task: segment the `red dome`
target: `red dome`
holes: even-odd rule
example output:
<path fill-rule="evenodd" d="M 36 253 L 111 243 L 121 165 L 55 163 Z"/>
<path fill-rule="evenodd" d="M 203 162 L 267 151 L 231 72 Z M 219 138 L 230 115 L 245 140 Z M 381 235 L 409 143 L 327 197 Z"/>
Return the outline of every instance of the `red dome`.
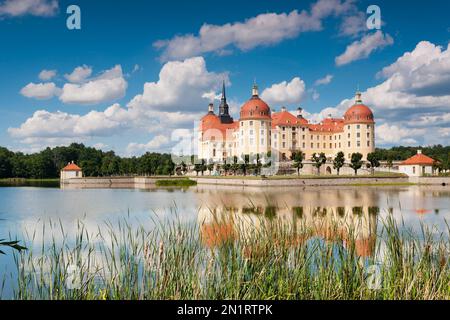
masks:
<path fill-rule="evenodd" d="M 205 131 L 209 129 L 218 127 L 220 124 L 220 120 L 216 115 L 212 113 L 208 113 L 203 117 L 201 119 L 200 129 L 201 131 Z"/>
<path fill-rule="evenodd" d="M 249 100 L 241 107 L 240 114 L 240 120 L 254 120 L 252 119 L 261 120 L 271 120 L 271 114 L 270 107 L 262 100 L 258 96 L 254 96 Z"/>
<path fill-rule="evenodd" d="M 372 112 L 370 108 L 365 105 L 361 103 L 360 104 L 356 104 L 349 108 L 346 112 L 344 116 L 344 120 L 346 124 L 358 123 L 362 123 L 373 124 L 374 122 L 374 117 Z"/>

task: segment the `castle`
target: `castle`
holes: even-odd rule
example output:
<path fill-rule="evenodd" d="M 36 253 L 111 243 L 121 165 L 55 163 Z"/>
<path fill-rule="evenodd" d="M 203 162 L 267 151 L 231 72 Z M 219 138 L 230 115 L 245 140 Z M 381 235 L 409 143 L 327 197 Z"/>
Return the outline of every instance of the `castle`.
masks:
<path fill-rule="evenodd" d="M 369 107 L 362 103 L 361 93 L 357 91 L 355 104 L 346 111 L 343 118 L 335 118 L 329 117 L 318 123 L 312 123 L 303 117 L 301 108 L 297 109 L 296 115 L 289 112 L 284 106 L 279 113 L 272 111 L 268 104 L 259 97 L 257 84 L 253 86 L 251 98 L 243 104 L 240 110 L 240 117 L 237 122 L 230 116 L 225 91 L 225 84 L 223 84 L 221 101 L 218 114 L 215 114 L 213 103 L 209 104 L 208 113 L 201 118 L 199 130 L 198 157 L 209 162 L 222 163 L 226 160 L 236 156 L 242 159 L 244 155 L 265 155 L 269 152 L 281 161 L 288 161 L 293 151 L 301 150 L 305 155 L 305 159 L 310 159 L 314 153 L 324 153 L 328 159 L 335 157 L 338 152 L 342 151 L 349 162 L 353 153 L 363 154 L 363 160 L 367 160 L 367 155 L 375 150 L 375 124 L 373 114 Z"/>

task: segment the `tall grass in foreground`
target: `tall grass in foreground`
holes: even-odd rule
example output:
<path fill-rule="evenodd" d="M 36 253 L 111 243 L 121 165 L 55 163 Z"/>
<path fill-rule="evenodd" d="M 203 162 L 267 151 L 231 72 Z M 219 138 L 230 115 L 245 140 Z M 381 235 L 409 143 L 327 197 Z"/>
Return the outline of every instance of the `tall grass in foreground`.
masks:
<path fill-rule="evenodd" d="M 59 234 L 46 246 L 15 255 L 18 274 L 15 298 L 20 299 L 450 299 L 449 241 L 447 236 L 436 238 L 425 226 L 419 235 L 401 231 L 392 218 L 387 218 L 382 224 L 374 244 L 376 252 L 370 257 L 362 258 L 357 255 L 355 238 L 350 231 L 343 242 L 338 230 L 328 230 L 327 241 L 311 237 L 309 228 L 291 228 L 275 223 L 262 223 L 251 234 L 228 236 L 226 229 L 221 229 L 213 246 L 206 245 L 201 230 L 202 226 L 195 223 L 183 223 L 178 220 L 167 222 L 156 219 L 154 227 L 147 231 L 143 226 L 133 226 L 125 219 L 115 224 L 110 222 L 93 234 L 89 234 L 82 223 L 78 223 L 78 231 L 74 241 L 70 241 L 61 224 L 51 222 L 42 229 L 42 236 Z M 371 288 L 368 270 L 369 265 L 378 265 L 380 284 L 379 288 Z M 36 233 L 31 236 L 31 242 L 36 237 Z"/>

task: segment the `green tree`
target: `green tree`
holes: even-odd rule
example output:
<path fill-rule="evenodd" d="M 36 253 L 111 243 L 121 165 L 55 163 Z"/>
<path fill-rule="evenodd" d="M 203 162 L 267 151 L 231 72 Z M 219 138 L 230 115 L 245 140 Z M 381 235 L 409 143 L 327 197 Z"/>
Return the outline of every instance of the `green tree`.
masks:
<path fill-rule="evenodd" d="M 324 153 L 319 153 L 321 154 L 314 153 L 312 156 L 311 160 L 314 162 L 313 165 L 313 166 L 317 168 L 318 175 L 320 175 L 320 167 L 326 163 L 326 157 Z"/>
<path fill-rule="evenodd" d="M 197 173 L 202 172 L 203 169 L 202 168 L 203 164 L 201 163 L 195 163 L 194 166 L 194 172 L 195 170 L 197 177 L 198 175 L 199 174 Z"/>
<path fill-rule="evenodd" d="M 188 169 L 186 164 L 183 160 L 180 165 L 182 174 L 185 175 L 187 173 Z"/>
<path fill-rule="evenodd" d="M 350 167 L 354 170 L 355 174 L 356 175 L 357 175 L 357 171 L 361 168 L 363 164 L 362 157 L 363 157 L 361 153 L 353 153 L 351 156 L 351 162 Z"/>
<path fill-rule="evenodd" d="M 256 160 L 255 169 L 255 173 L 256 175 L 260 175 L 261 174 L 261 170 L 262 166 L 261 158 L 260 154 L 256 154 Z"/>
<path fill-rule="evenodd" d="M 113 151 L 111 151 L 106 153 L 104 157 L 102 159 L 101 169 L 101 173 L 103 176 L 107 176 L 116 175 L 119 173 L 119 160 L 118 158 Z"/>
<path fill-rule="evenodd" d="M 297 171 L 297 174 L 300 175 L 300 171 L 303 167 L 304 153 L 301 151 L 292 151 L 291 155 L 291 159 L 293 162 L 293 169 L 294 167 Z"/>
<path fill-rule="evenodd" d="M 247 175 L 247 171 L 249 167 L 250 160 L 250 156 L 248 155 L 244 155 L 244 160 L 240 165 L 240 167 L 245 177 Z"/>
<path fill-rule="evenodd" d="M 207 170 L 209 171 L 209 175 L 211 175 L 211 174 L 214 169 L 214 164 L 215 163 L 211 162 L 207 165 Z"/>
<path fill-rule="evenodd" d="M 11 161 L 14 155 L 14 154 L 5 148 L 0 148 L 0 178 L 8 178 L 12 176 L 13 166 Z"/>
<path fill-rule="evenodd" d="M 373 152 L 368 154 L 367 159 L 369 161 L 372 174 L 374 174 L 376 168 L 380 166 L 379 157 L 377 153 Z"/>
<path fill-rule="evenodd" d="M 344 166 L 345 162 L 345 156 L 343 152 L 341 150 L 336 156 L 333 161 L 333 168 L 337 170 L 337 175 L 341 174 L 340 173 L 340 169 Z"/>
<path fill-rule="evenodd" d="M 233 158 L 233 163 L 231 167 L 233 172 L 233 175 L 236 175 L 236 173 L 239 168 L 238 158 L 239 157 L 235 156 Z"/>
<path fill-rule="evenodd" d="M 393 168 L 393 160 L 392 156 L 388 156 L 387 162 L 387 166 L 390 173 L 392 166 Z"/>
<path fill-rule="evenodd" d="M 231 169 L 231 165 L 228 163 L 226 159 L 225 158 L 224 163 L 222 167 L 225 174 L 225 177 Z"/>

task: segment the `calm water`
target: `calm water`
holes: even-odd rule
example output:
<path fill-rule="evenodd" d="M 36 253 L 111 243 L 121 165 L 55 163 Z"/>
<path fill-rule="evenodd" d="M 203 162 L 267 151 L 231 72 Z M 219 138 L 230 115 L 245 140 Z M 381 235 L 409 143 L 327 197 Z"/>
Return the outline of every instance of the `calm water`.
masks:
<path fill-rule="evenodd" d="M 434 232 L 438 235 L 442 232 L 448 236 L 445 221 L 450 221 L 450 187 L 348 187 L 296 188 L 260 188 L 213 186 L 204 186 L 192 187 L 186 190 L 176 189 L 154 189 L 144 190 L 122 189 L 60 189 L 48 184 L 44 186 L 8 187 L 0 187 L 0 238 L 16 239 L 27 239 L 37 230 L 32 246 L 37 247 L 49 242 L 53 235 L 48 230 L 42 236 L 42 223 L 48 221 L 61 221 L 66 233 L 73 234 L 77 231 L 77 222 L 82 220 L 87 230 L 93 233 L 107 221 L 113 221 L 124 217 L 136 224 L 142 224 L 151 229 L 153 223 L 151 217 L 157 216 L 163 219 L 172 219 L 176 211 L 181 221 L 201 223 L 203 227 L 199 229 L 206 240 L 204 245 L 215 245 L 215 235 L 221 232 L 212 222 L 217 215 L 222 215 L 234 223 L 239 220 L 239 225 L 232 225 L 231 228 L 239 228 L 246 233 L 251 233 L 264 220 L 278 220 L 283 223 L 292 224 L 299 220 L 308 225 L 315 227 L 317 237 L 326 237 L 326 231 L 323 227 L 332 216 L 340 220 L 346 225 L 353 225 L 359 229 L 360 245 L 357 252 L 362 256 L 371 255 L 371 249 L 366 245 L 380 226 L 379 219 L 391 215 L 399 222 L 404 222 L 405 228 L 419 231 L 421 223 L 435 227 Z M 0 280 L 6 275 L 14 274 L 14 264 L 11 251 L 5 256 L 0 256 Z M 11 289 L 7 284 L 3 290 L 3 297 L 11 296 Z"/>

